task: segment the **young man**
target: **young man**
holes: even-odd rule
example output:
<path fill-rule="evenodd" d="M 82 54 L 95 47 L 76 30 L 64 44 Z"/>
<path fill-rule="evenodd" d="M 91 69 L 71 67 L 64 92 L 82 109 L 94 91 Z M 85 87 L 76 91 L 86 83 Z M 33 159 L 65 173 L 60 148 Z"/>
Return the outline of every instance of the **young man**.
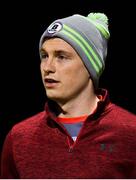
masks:
<path fill-rule="evenodd" d="M 38 178 L 51 179 L 67 179 L 88 178 L 92 179 L 105 178 L 136 178 L 136 116 L 120 107 L 110 102 L 109 96 L 107 90 L 98 88 L 99 79 L 104 69 L 107 50 L 107 44 L 110 34 L 108 28 L 108 21 L 107 16 L 101 13 L 91 13 L 86 17 L 79 15 L 75 15 L 62 19 L 57 20 L 51 24 L 43 34 L 40 40 L 41 74 L 48 99 L 44 111 L 15 125 L 8 134 L 5 141 L 2 154 L 1 175 L 2 178 L 12 178 L 33 179 Z"/>

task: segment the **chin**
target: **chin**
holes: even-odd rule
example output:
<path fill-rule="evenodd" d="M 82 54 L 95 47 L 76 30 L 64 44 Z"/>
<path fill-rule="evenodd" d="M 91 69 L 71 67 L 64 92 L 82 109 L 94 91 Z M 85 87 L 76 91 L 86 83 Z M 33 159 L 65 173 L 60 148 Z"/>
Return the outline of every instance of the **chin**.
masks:
<path fill-rule="evenodd" d="M 59 103 L 65 101 L 63 97 L 62 99 L 62 96 L 54 96 L 56 95 L 52 96 L 54 95 L 48 95 L 47 93 L 47 98 L 56 102 L 57 103 Z"/>
<path fill-rule="evenodd" d="M 46 93 L 47 97 L 48 98 L 55 101 L 58 99 L 61 99 L 57 96 L 49 93 Z"/>

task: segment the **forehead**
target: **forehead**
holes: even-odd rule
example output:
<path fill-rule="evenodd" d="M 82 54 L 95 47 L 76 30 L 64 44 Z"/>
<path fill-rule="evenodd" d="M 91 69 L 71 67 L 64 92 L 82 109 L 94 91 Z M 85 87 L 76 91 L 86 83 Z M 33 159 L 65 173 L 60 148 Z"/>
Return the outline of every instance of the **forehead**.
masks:
<path fill-rule="evenodd" d="M 55 37 L 57 38 L 55 38 L 47 39 L 42 45 L 42 49 L 46 50 L 50 49 L 54 50 L 53 49 L 57 50 L 68 51 L 75 53 L 77 52 L 72 48 L 72 46 L 62 39 L 60 38 Z"/>

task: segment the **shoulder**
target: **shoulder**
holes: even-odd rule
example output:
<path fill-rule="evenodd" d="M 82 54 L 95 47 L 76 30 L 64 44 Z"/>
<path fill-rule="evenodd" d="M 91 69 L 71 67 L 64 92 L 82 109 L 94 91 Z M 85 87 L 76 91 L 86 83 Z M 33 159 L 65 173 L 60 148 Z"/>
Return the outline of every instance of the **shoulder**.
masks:
<path fill-rule="evenodd" d="M 116 119 L 120 119 L 120 121 L 126 121 L 130 123 L 136 123 L 136 115 L 128 110 L 121 107 L 117 105 L 113 104 L 112 107 L 112 109 L 116 117 Z"/>
<path fill-rule="evenodd" d="M 106 119 L 105 118 L 105 122 L 109 124 L 109 126 L 113 128 L 116 133 L 118 132 L 121 136 L 121 134 L 124 136 L 129 136 L 127 135 L 132 136 L 130 135 L 134 136 L 135 135 L 136 137 L 136 115 L 133 113 L 117 105 L 112 103 L 110 108 L 110 112 Z"/>
<path fill-rule="evenodd" d="M 42 127 L 45 122 L 45 111 L 41 111 L 43 112 L 40 112 L 37 114 L 27 118 L 16 124 L 12 127 L 11 131 L 11 135 L 15 137 L 24 135 L 26 136 L 30 134 L 32 134 L 37 131 L 38 131 L 39 128 Z"/>

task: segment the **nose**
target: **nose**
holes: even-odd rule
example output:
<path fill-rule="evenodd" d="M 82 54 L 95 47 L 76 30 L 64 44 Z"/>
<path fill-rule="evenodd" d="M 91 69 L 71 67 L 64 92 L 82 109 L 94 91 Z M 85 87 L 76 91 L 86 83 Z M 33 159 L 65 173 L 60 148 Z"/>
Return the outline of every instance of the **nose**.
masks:
<path fill-rule="evenodd" d="M 56 68 L 55 63 L 53 58 L 48 58 L 48 59 L 44 61 L 43 59 L 41 62 L 41 71 L 42 69 L 45 75 L 47 74 L 48 75 L 50 73 L 55 73 L 56 72 Z"/>

